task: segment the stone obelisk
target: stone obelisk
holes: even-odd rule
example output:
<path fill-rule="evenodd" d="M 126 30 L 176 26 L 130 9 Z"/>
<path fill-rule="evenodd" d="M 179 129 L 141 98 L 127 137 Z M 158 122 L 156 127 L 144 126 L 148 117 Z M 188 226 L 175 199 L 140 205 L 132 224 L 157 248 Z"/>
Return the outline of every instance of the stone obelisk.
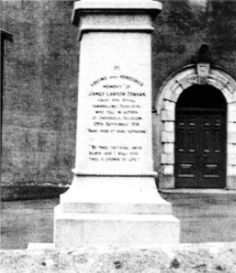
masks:
<path fill-rule="evenodd" d="M 160 2 L 148 0 L 102 0 L 82 0 L 75 2 L 72 19 L 74 24 L 79 27 L 80 56 L 79 67 L 77 132 L 76 141 L 76 159 L 72 185 L 66 193 L 60 196 L 60 204 L 55 208 L 54 231 L 54 242 L 56 247 L 69 247 L 89 245 L 116 245 L 121 246 L 150 245 L 179 242 L 179 222 L 171 213 L 171 204 L 161 198 L 155 186 L 155 178 L 156 174 L 153 170 L 152 149 L 151 94 L 152 87 L 151 70 L 151 45 L 152 21 L 162 8 Z"/>

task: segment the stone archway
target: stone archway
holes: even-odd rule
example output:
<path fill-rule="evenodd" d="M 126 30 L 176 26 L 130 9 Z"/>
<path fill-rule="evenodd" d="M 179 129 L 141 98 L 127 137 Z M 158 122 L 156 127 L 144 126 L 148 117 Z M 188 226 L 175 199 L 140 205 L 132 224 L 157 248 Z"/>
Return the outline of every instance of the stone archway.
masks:
<path fill-rule="evenodd" d="M 159 188 L 175 188 L 175 182 L 174 170 L 175 162 L 174 150 L 175 146 L 175 126 L 176 104 L 179 97 L 182 92 L 189 87 L 196 84 L 207 84 L 212 86 L 221 91 L 225 98 L 227 103 L 227 137 L 226 144 L 227 142 L 226 161 L 226 182 L 227 188 L 236 189 L 236 81 L 228 74 L 218 67 L 213 66 L 201 63 L 203 64 L 192 65 L 185 67 L 174 74 L 163 84 L 157 96 L 156 105 L 157 114 L 161 128 L 159 151 L 161 153 L 159 175 Z"/>

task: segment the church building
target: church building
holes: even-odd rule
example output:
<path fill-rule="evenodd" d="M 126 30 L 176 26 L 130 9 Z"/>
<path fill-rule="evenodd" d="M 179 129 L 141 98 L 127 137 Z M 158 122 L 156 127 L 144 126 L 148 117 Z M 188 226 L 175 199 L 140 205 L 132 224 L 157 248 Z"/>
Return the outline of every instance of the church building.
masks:
<path fill-rule="evenodd" d="M 154 170 L 158 173 L 156 183 L 159 189 L 236 189 L 236 12 L 236 0 L 159 0 L 163 5 L 163 9 L 154 21 L 152 49 L 152 75 L 153 79 L 152 91 L 153 143 Z M 77 97 L 79 50 L 78 29 L 70 23 L 74 0 L 59 1 L 39 0 L 30 1 L 22 0 L 2 0 L 1 5 L 1 28 L 12 34 L 13 44 L 4 40 L 4 75 L 2 84 L 4 90 L 3 105 L 2 144 L 3 148 L 2 159 L 2 187 L 8 189 L 20 189 L 28 187 L 45 187 L 64 188 L 69 186 L 72 180 L 72 174 L 70 170 L 74 167 Z"/>

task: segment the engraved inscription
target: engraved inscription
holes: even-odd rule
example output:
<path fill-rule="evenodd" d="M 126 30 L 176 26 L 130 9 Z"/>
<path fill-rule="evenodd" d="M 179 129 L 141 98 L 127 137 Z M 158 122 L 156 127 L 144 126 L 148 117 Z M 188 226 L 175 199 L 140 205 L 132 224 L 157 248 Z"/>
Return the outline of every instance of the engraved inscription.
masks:
<path fill-rule="evenodd" d="M 142 137 L 148 132 L 144 120 L 145 110 L 142 106 L 147 100 L 143 82 L 131 76 L 122 74 L 117 75 L 103 76 L 95 80 L 90 83 L 90 89 L 88 95 L 90 103 L 90 108 L 91 118 L 89 121 L 87 128 L 89 135 L 90 142 L 88 150 L 88 157 L 91 162 L 139 162 L 144 148 L 140 144 Z M 117 140 L 121 140 L 120 144 L 112 141 L 112 136 Z M 105 146 L 104 143 L 105 138 L 108 142 Z"/>

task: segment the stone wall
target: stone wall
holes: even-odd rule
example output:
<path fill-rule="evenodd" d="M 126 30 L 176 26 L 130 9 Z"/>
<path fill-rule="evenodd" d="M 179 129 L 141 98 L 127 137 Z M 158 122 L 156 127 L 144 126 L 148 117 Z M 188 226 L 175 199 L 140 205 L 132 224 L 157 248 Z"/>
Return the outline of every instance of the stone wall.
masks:
<path fill-rule="evenodd" d="M 207 244 L 190 244 L 175 246 L 161 246 L 149 249 L 144 247 L 140 248 L 126 249 L 112 248 L 108 249 L 96 248 L 91 247 L 67 250 L 1 250 L 0 254 L 1 273 L 42 272 L 48 273 L 52 272 L 69 273 L 77 272 L 90 273 L 100 272 L 107 273 L 119 272 L 134 273 L 172 273 L 176 272 L 181 273 L 201 273 L 206 272 L 217 273 L 221 272 L 236 273 L 236 243 L 209 243 Z"/>
<path fill-rule="evenodd" d="M 5 59 L 5 75 L 4 86 L 5 92 L 3 121 L 3 164 L 2 185 L 26 186 L 31 185 L 65 185 L 71 183 L 71 175 L 70 171 L 74 163 L 74 157 L 77 91 L 78 49 L 76 40 L 77 36 L 77 29 L 71 25 L 70 18 L 73 5 L 73 1 L 2 1 L 2 27 L 12 33 L 14 41 L 12 44 L 6 42 Z"/>
<path fill-rule="evenodd" d="M 163 154 L 173 153 L 174 146 L 169 144 L 174 143 L 173 134 L 167 133 L 174 130 L 171 126 L 167 127 L 161 122 L 157 112 L 156 106 L 162 89 L 166 82 L 179 71 L 186 67 L 202 61 L 208 61 L 211 65 L 219 67 L 235 80 L 236 78 L 236 48 L 234 47 L 236 36 L 234 30 L 236 26 L 236 1 L 208 0 L 205 6 L 197 5 L 197 1 L 169 1 L 163 1 L 163 10 L 156 19 L 156 27 L 154 32 L 153 75 L 153 105 L 154 110 L 153 119 L 153 129 L 154 133 L 153 137 L 155 169 L 159 174 L 159 179 L 157 182 L 160 188 L 174 188 L 174 165 L 173 156 L 164 158 Z M 175 108 L 170 104 L 164 107 L 169 109 L 168 113 L 173 115 L 165 118 L 174 122 L 175 116 Z M 230 176 L 231 171 L 227 172 L 227 186 L 232 189 L 236 187 L 235 178 L 231 179 Z M 202 45 L 208 45 L 209 49 L 209 54 L 200 54 L 199 50 Z M 166 166 L 160 162 L 169 162 Z M 164 147 L 163 142 L 169 143 Z M 167 152 L 163 150 L 169 149 Z M 171 106 L 173 111 L 171 112 Z"/>
<path fill-rule="evenodd" d="M 4 100 L 3 127 L 2 185 L 9 186 L 68 186 L 73 178 L 70 169 L 74 167 L 75 129 L 76 120 L 78 56 L 77 28 L 72 25 L 70 20 L 73 6 L 73 0 L 61 1 L 38 0 L 34 1 L 18 0 L 2 0 L 1 5 L 1 16 L 2 28 L 13 33 L 14 44 L 6 42 L 5 59 L 5 77 L 4 84 L 5 96 Z M 156 19 L 153 40 L 153 105 L 163 82 L 174 72 L 186 65 L 196 63 L 199 57 L 199 47 L 203 44 L 208 44 L 210 49 L 209 59 L 211 63 L 222 67 L 234 78 L 236 78 L 236 32 L 236 1 L 223 0 L 212 0 L 206 1 L 206 6 L 195 4 L 199 1 L 175 0 L 163 0 L 163 9 Z M 160 152 L 156 139 L 161 138 L 158 134 L 154 136 L 154 149 L 155 169 L 159 172 Z M 154 131 L 159 128 L 154 116 Z"/>

